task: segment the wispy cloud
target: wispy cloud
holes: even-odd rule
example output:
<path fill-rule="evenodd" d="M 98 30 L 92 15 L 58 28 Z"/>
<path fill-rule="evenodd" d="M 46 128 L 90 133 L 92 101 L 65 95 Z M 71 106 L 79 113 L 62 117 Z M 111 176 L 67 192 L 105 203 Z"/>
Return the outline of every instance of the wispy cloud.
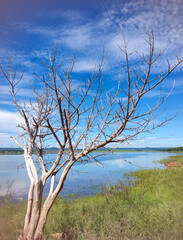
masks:
<path fill-rule="evenodd" d="M 23 82 L 20 86 L 20 88 L 17 88 L 17 92 L 16 93 L 17 97 L 30 97 L 32 96 L 32 92 L 30 88 L 23 87 Z M 0 91 L 1 97 L 3 96 L 7 98 L 11 98 L 11 94 L 10 90 L 11 90 L 9 85 L 0 85 Z"/>
<path fill-rule="evenodd" d="M 68 29 L 64 29 L 61 34 L 60 39 L 57 40 L 57 42 L 59 41 L 60 43 L 65 45 L 71 49 L 75 49 L 79 50 L 85 48 L 90 45 L 91 45 L 91 38 L 90 33 L 91 35 L 91 30 L 89 25 L 82 25 L 78 27 L 73 27 Z"/>
<path fill-rule="evenodd" d="M 20 65 L 24 67 L 29 68 L 35 67 L 35 63 L 32 61 L 31 60 L 30 55 L 26 53 L 23 51 L 18 51 L 14 49 L 6 48 L 1 47 L 0 50 L 0 62 L 3 68 L 9 66 L 10 66 L 11 60 L 12 57 L 13 63 L 15 65 Z M 23 71 L 23 68 L 22 69 Z"/>
<path fill-rule="evenodd" d="M 7 133 L 3 132 L 0 132 L 0 136 L 1 142 L 0 140 L 1 146 L 2 147 L 11 147 L 9 146 L 13 147 L 17 147 L 17 146 L 11 137 L 12 134 Z"/>
<path fill-rule="evenodd" d="M 17 125 L 21 123 L 22 122 L 22 118 L 20 116 L 18 112 L 13 112 L 0 110 L 0 132 L 3 133 L 11 132 L 15 132 L 16 130 Z"/>
<path fill-rule="evenodd" d="M 85 15 L 83 11 L 81 15 L 81 12 L 79 10 L 75 9 L 68 9 L 64 11 L 62 10 L 56 10 L 50 11 L 46 13 L 44 13 L 44 17 L 46 15 L 50 18 L 58 20 L 60 19 L 66 23 L 70 23 L 74 24 L 78 23 L 82 21 L 86 18 L 86 13 Z"/>
<path fill-rule="evenodd" d="M 169 40 L 171 40 L 172 44 L 167 53 L 171 59 L 172 57 L 172 53 L 178 53 L 177 47 L 182 45 L 181 37 L 183 33 L 183 28 L 180 17 L 183 9 L 183 4 L 178 4 L 179 0 L 174 1 L 168 0 L 168 2 L 164 0 L 158 1 L 157 3 L 147 2 L 143 0 L 133 1 L 132 0 L 122 4 L 120 1 L 115 1 L 115 5 L 110 2 L 111 7 L 109 11 L 109 2 L 105 4 L 106 8 L 94 19 L 87 18 L 87 15 L 82 13 L 77 10 L 69 10 L 65 12 L 56 11 L 50 12 L 46 16 L 57 19 L 58 18 L 62 20 L 54 26 L 36 25 L 31 23 L 21 22 L 15 24 L 23 31 L 40 36 L 40 40 L 49 39 L 46 43 L 51 45 L 57 43 L 68 50 L 65 51 L 74 51 L 79 57 L 84 55 L 87 57 L 98 58 L 99 51 L 104 45 L 105 51 L 105 57 L 109 63 L 115 65 L 115 60 L 121 58 L 121 53 L 118 47 L 122 42 L 122 38 L 120 30 L 120 24 L 123 26 L 126 37 L 129 42 L 129 52 L 137 48 L 141 51 L 146 51 L 146 48 L 144 44 L 145 32 L 146 28 L 153 29 L 155 33 L 157 49 L 166 47 Z"/>
<path fill-rule="evenodd" d="M 84 60 L 76 61 L 73 71 L 76 72 L 92 72 L 97 69 L 98 64 L 95 62 L 91 60 L 91 61 L 88 59 L 82 59 Z M 103 66 L 103 69 L 105 69 L 105 66 Z"/>
<path fill-rule="evenodd" d="M 14 105 L 13 101 L 4 100 L 0 100 L 0 105 L 7 105 L 11 106 Z"/>

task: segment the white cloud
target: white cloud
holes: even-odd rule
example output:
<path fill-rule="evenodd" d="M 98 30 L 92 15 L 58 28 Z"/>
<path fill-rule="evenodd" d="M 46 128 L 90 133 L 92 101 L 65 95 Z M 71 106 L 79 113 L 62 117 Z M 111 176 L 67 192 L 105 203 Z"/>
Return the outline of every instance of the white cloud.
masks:
<path fill-rule="evenodd" d="M 183 5 L 180 0 L 173 1 L 169 0 L 166 2 L 165 0 L 155 1 L 155 3 L 149 2 L 142 0 L 134 1 L 132 0 L 125 3 L 120 1 L 116 1 L 112 3 L 107 1 L 104 5 L 102 14 L 91 20 L 87 18 L 86 13 L 72 10 L 68 10 L 64 12 L 54 11 L 47 14 L 47 17 L 63 19 L 63 24 L 58 24 L 54 27 L 50 27 L 38 25 L 32 25 L 28 23 L 15 23 L 19 28 L 30 33 L 37 34 L 46 39 L 49 39 L 48 44 L 50 46 L 56 42 L 62 46 L 68 48 L 67 51 L 70 50 L 74 51 L 74 54 L 89 56 L 93 58 L 98 58 L 99 56 L 98 50 L 104 46 L 105 50 L 105 59 L 114 66 L 116 64 L 116 60 L 122 57 L 121 53 L 118 47 L 122 42 L 122 37 L 120 31 L 120 23 L 124 28 L 124 32 L 129 43 L 129 50 L 131 51 L 137 48 L 141 51 L 144 50 L 144 40 L 146 28 L 152 28 L 155 33 L 155 39 L 156 47 L 163 49 L 167 44 L 168 40 L 171 40 L 172 44 L 168 52 L 169 56 L 173 54 L 180 53 L 178 50 L 182 44 L 182 40 L 183 28 L 181 19 L 182 7 Z M 90 67 L 84 66 L 84 71 L 89 68 Z"/>
<path fill-rule="evenodd" d="M 155 1 L 155 3 L 138 0 L 139 1 L 129 1 L 123 4 L 115 1 L 116 7 L 112 6 L 113 11 L 108 11 L 105 15 L 101 21 L 105 22 L 106 18 L 110 24 L 110 28 L 114 31 L 111 31 L 112 35 L 110 35 L 110 31 L 106 35 L 111 37 L 108 38 L 106 44 L 110 50 L 116 52 L 116 57 L 120 56 L 119 55 L 117 45 L 121 45 L 122 39 L 119 29 L 120 24 L 122 25 L 127 40 L 129 40 L 129 46 L 130 50 L 134 50 L 138 47 L 142 48 L 139 50 L 144 50 L 144 40 L 146 28 L 152 29 L 155 33 L 155 47 L 158 49 L 163 49 L 166 47 L 169 40 L 172 42 L 167 52 L 167 58 L 169 59 L 170 56 L 183 55 L 180 51 L 180 46 L 182 46 L 182 41 L 183 27 L 181 18 L 181 14 L 183 10 L 183 4 L 179 1 Z"/>
<path fill-rule="evenodd" d="M 60 35 L 60 39 L 57 40 L 58 43 L 59 41 L 62 45 L 63 44 L 72 49 L 77 49 L 77 50 L 86 48 L 87 46 L 91 45 L 91 34 L 92 30 L 89 24 L 84 24 L 86 25 L 82 25 L 75 27 L 70 27 L 68 30 L 67 28 L 62 30 Z"/>
<path fill-rule="evenodd" d="M 78 26 L 62 26 L 55 28 L 42 26 L 36 25 L 33 26 L 28 23 L 21 22 L 17 22 L 16 24 L 20 29 L 29 33 L 36 34 L 46 38 L 47 39 L 51 39 L 51 43 L 60 43 L 72 49 L 81 49 L 89 45 L 90 43 L 90 35 L 91 31 L 90 24 L 82 24 Z"/>
<path fill-rule="evenodd" d="M 7 95 L 6 94 L 10 95 L 10 86 L 5 85 L 1 85 L 0 88 L 0 95 L 2 96 L 3 94 Z"/>
<path fill-rule="evenodd" d="M 128 31 L 133 37 L 134 32 L 141 34 L 147 27 L 154 30 L 156 39 L 158 38 L 161 42 L 158 47 L 162 47 L 166 45 L 165 38 L 167 42 L 167 40 L 171 40 L 171 42 L 176 42 L 181 43 L 181 36 L 183 32 L 183 28 L 181 18 L 181 16 L 183 5 L 180 1 L 170 1 L 172 0 L 166 1 L 163 0 L 159 1 L 155 1 L 155 3 L 149 2 L 143 5 L 143 9 L 142 7 L 143 1 L 138 1 L 139 4 L 136 4 L 136 8 L 132 14 L 127 19 L 123 21 L 123 23 Z M 131 10 L 131 6 L 130 4 L 134 1 L 130 1 L 130 3 L 127 3 L 126 6 L 127 11 L 129 14 Z M 156 38 L 156 34 L 158 34 L 157 36 Z"/>
<path fill-rule="evenodd" d="M 3 68 L 8 66 L 8 69 L 10 69 L 11 57 L 13 61 L 13 64 L 18 64 L 22 66 L 27 68 L 31 68 L 35 66 L 35 63 L 32 62 L 29 55 L 23 51 L 11 50 L 13 49 L 5 48 L 0 48 L 0 60 Z M 23 71 L 23 68 L 22 69 Z"/>
<path fill-rule="evenodd" d="M 8 132 L 15 132 L 16 130 L 17 125 L 21 123 L 22 121 L 22 119 L 18 112 L 12 112 L 8 111 L 0 110 L 0 131 L 1 133 Z"/>
<path fill-rule="evenodd" d="M 73 71 L 76 72 L 91 72 L 97 69 L 97 65 L 96 62 L 89 61 L 85 60 L 80 60 L 82 61 L 76 61 Z"/>
<path fill-rule="evenodd" d="M 124 44 L 123 39 L 122 32 L 119 32 L 119 33 L 111 35 L 106 44 L 106 51 L 108 51 L 112 52 L 113 56 L 113 57 L 123 59 L 125 59 L 125 54 L 120 50 L 125 48 L 123 48 Z M 147 44 L 144 44 L 144 42 L 143 35 L 145 38 L 145 34 L 144 33 L 140 36 L 127 37 L 126 42 L 127 42 L 128 52 L 130 54 L 136 50 L 140 52 L 148 53 L 147 52 Z M 133 57 L 133 59 L 139 57 L 135 53 L 129 57 L 132 59 Z M 124 29 L 124 33 L 125 35 L 125 31 Z"/>
<path fill-rule="evenodd" d="M 30 97 L 32 96 L 32 92 L 30 86 L 29 88 L 21 87 L 22 86 L 25 84 L 23 82 L 20 84 L 20 88 L 17 87 L 16 92 L 17 97 Z M 11 90 L 10 86 L 6 85 L 0 85 L 0 95 L 3 96 L 9 96 L 10 99 L 11 97 Z"/>
<path fill-rule="evenodd" d="M 5 133 L 0 132 L 0 144 L 1 148 L 6 147 L 4 148 L 9 147 L 18 147 L 15 143 L 11 137 L 11 134 Z"/>
<path fill-rule="evenodd" d="M 0 100 L 0 105 L 6 105 L 10 106 L 14 105 L 13 101 L 5 100 Z"/>
<path fill-rule="evenodd" d="M 80 21 L 84 19 L 87 16 L 83 16 L 84 14 L 84 12 L 81 16 L 81 14 L 78 10 L 68 9 L 64 11 L 60 10 L 56 10 L 46 13 L 48 17 L 50 17 L 54 19 L 62 19 L 67 22 L 72 23 L 74 22 L 75 23 Z M 45 17 L 45 12 L 44 15 Z"/>
<path fill-rule="evenodd" d="M 52 38 L 56 36 L 57 32 L 54 28 L 41 26 L 37 25 L 33 25 L 32 23 L 26 22 L 13 22 L 12 24 L 18 28 L 29 33 L 37 34 L 42 35 L 48 37 L 52 37 Z"/>

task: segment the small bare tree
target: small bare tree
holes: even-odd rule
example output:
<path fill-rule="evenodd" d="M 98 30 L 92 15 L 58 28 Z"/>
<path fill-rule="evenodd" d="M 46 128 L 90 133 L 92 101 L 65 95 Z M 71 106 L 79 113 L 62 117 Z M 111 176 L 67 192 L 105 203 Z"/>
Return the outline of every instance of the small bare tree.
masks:
<path fill-rule="evenodd" d="M 126 59 L 126 78 L 122 81 L 120 79 L 115 91 L 111 92 L 104 92 L 101 75 L 102 62 L 88 79 L 80 84 L 76 84 L 72 74 L 75 60 L 72 60 L 68 69 L 62 71 L 62 66 L 56 63 L 56 49 L 47 62 L 38 56 L 49 74 L 41 76 L 35 73 L 36 83 L 31 85 L 35 97 L 28 104 L 20 105 L 17 99 L 16 89 L 17 85 L 22 79 L 23 75 L 17 81 L 16 76 L 16 69 L 8 72 L 1 68 L 4 75 L 11 86 L 11 93 L 15 104 L 24 122 L 18 126 L 22 130 L 18 132 L 19 138 L 12 137 L 18 146 L 23 149 L 26 167 L 30 182 L 24 228 L 19 238 L 25 240 L 40 240 L 42 237 L 48 214 L 56 198 L 62 189 L 68 173 L 76 162 L 80 162 L 91 161 L 99 165 L 98 159 L 91 154 L 96 150 L 105 147 L 109 144 L 118 142 L 123 143 L 134 138 L 141 133 L 154 129 L 163 125 L 166 121 L 153 125 L 152 120 L 157 117 L 156 111 L 166 98 L 161 97 L 150 107 L 141 105 L 143 97 L 154 89 L 167 78 L 172 71 L 180 65 L 183 61 L 178 59 L 176 63 L 172 66 L 168 63 L 168 67 L 163 73 L 153 74 L 151 72 L 153 66 L 161 56 L 163 52 L 155 54 L 154 37 L 152 32 L 148 32 L 146 41 L 149 47 L 148 55 L 141 54 L 137 51 L 132 52 L 140 59 L 144 70 L 134 69 L 130 64 L 130 58 L 132 54 L 128 52 L 127 44 L 123 36 L 123 46 L 121 50 Z M 56 159 L 49 160 L 46 156 L 45 149 L 46 143 L 57 144 L 59 148 Z M 50 179 L 50 188 L 49 193 L 43 203 L 43 190 L 48 179 Z M 58 181 L 55 180 L 57 174 Z"/>

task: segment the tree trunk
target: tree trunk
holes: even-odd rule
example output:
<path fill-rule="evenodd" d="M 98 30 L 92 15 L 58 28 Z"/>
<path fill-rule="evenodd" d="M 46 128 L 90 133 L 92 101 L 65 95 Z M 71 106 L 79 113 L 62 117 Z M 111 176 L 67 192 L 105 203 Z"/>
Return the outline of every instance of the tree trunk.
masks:
<path fill-rule="evenodd" d="M 33 198 L 34 184 L 31 184 L 30 188 L 29 189 L 28 197 L 27 208 L 25 219 L 24 226 L 24 233 L 27 234 L 28 232 L 30 222 L 32 214 L 32 210 Z"/>
<path fill-rule="evenodd" d="M 36 208 L 32 209 L 31 218 L 29 223 L 26 227 L 26 229 L 24 226 L 24 231 L 18 238 L 18 240 L 41 240 L 46 223 L 48 215 L 49 212 L 52 205 L 53 205 L 54 199 L 50 197 L 49 199 L 48 197 L 43 206 L 42 210 L 41 212 L 39 208 L 37 214 L 35 211 Z"/>
<path fill-rule="evenodd" d="M 45 202 L 43 207 L 41 213 L 37 227 L 36 231 L 35 232 L 34 240 L 41 240 L 42 238 L 43 233 L 46 223 L 49 211 L 50 211 L 52 204 L 53 206 L 54 200 L 54 199 L 50 197 L 49 196 Z"/>
<path fill-rule="evenodd" d="M 29 191 L 28 198 L 27 206 L 27 210 L 24 223 L 24 227 L 23 232 L 18 238 L 18 240 L 29 240 L 42 239 L 42 236 L 38 238 L 35 238 L 35 232 L 37 231 L 38 225 L 40 219 L 41 213 L 42 202 L 43 190 L 45 182 L 41 180 L 35 184 L 31 184 Z M 46 217 L 45 222 L 46 224 L 46 221 L 47 217 Z"/>

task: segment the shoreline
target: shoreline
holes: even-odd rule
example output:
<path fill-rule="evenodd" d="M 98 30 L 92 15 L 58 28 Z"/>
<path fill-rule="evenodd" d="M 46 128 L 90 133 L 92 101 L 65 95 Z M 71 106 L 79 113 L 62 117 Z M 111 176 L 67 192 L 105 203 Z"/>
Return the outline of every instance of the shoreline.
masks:
<path fill-rule="evenodd" d="M 125 150 L 121 149 L 117 149 L 115 150 L 96 150 L 92 153 L 102 152 L 106 152 L 110 153 L 110 151 L 117 152 L 162 152 L 179 153 L 183 153 L 183 151 L 181 150 L 171 150 L 171 151 L 167 149 L 123 149 Z M 23 155 L 24 153 L 23 151 L 17 150 L 0 150 L 0 155 Z M 44 153 L 46 154 L 56 154 L 59 152 L 55 151 L 49 151 L 49 150 Z M 79 149 L 78 152 L 80 151 Z M 35 154 L 34 152 L 33 154 Z"/>

